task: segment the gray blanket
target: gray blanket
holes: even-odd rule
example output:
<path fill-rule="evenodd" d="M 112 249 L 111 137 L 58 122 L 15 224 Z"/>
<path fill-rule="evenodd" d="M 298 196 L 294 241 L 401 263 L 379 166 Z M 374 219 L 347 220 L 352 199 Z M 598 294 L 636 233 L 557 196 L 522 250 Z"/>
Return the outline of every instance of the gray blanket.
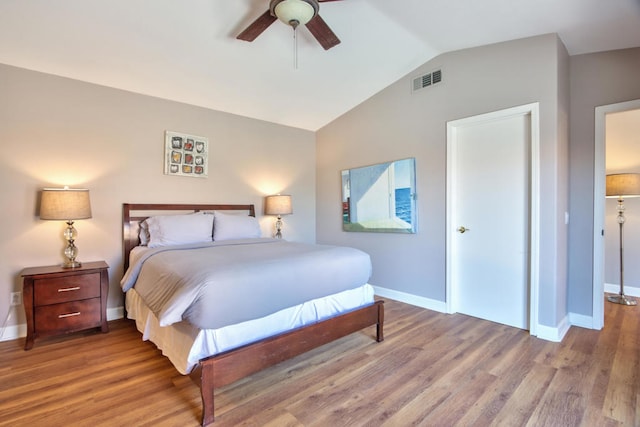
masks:
<path fill-rule="evenodd" d="M 306 301 L 361 286 L 369 280 L 371 273 L 371 263 L 369 255 L 355 248 L 289 242 L 277 239 L 244 239 L 150 249 L 131 266 L 123 278 L 121 284 L 124 292 L 133 287 L 158 318 L 162 327 L 185 319 L 199 328 L 212 329 L 262 317 L 288 307 L 294 306 Z"/>

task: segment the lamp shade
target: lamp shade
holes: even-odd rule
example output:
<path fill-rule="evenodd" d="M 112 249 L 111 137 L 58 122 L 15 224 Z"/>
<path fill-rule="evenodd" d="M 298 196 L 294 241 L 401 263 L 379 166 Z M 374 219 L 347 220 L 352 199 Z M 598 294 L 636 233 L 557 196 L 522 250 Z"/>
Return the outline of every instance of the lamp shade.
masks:
<path fill-rule="evenodd" d="M 44 220 L 63 220 L 67 221 L 72 220 L 87 219 L 92 217 L 89 195 L 89 190 L 85 189 L 71 189 L 66 187 L 61 189 L 49 188 L 42 189 L 40 209 L 40 218 Z"/>
<path fill-rule="evenodd" d="M 273 10 L 274 15 L 283 22 L 289 25 L 293 25 L 292 23 L 304 25 L 308 23 L 313 18 L 317 12 L 317 10 L 310 2 L 303 0 L 283 0 L 276 4 Z"/>
<path fill-rule="evenodd" d="M 283 215 L 292 214 L 292 210 L 291 195 L 273 195 L 271 196 L 267 196 L 265 200 L 265 214 L 270 215 Z"/>
<path fill-rule="evenodd" d="M 640 174 L 636 173 L 623 173 L 621 174 L 612 174 L 606 176 L 606 197 L 640 197 Z"/>

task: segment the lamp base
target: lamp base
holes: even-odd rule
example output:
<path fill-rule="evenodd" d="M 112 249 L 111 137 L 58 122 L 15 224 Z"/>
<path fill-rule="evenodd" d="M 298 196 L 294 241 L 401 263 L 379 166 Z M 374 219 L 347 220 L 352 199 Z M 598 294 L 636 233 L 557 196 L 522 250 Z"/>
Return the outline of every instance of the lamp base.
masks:
<path fill-rule="evenodd" d="M 275 225 L 276 227 L 276 232 L 274 237 L 280 239 L 282 238 L 282 227 L 283 223 L 281 217 L 281 215 L 278 215 L 277 220 Z"/>
<path fill-rule="evenodd" d="M 78 268 L 82 266 L 81 262 L 73 260 L 74 261 L 67 261 L 61 264 L 61 267 L 64 268 Z"/>
<path fill-rule="evenodd" d="M 637 301 L 635 299 L 627 297 L 627 296 L 623 294 L 619 294 L 617 295 L 612 295 L 607 297 L 607 300 L 610 302 L 623 305 L 633 306 L 637 305 Z"/>

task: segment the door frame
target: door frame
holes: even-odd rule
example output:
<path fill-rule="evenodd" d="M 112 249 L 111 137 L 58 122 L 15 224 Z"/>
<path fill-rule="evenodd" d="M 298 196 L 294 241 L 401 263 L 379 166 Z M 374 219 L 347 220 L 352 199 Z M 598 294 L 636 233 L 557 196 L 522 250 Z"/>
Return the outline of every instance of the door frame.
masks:
<path fill-rule="evenodd" d="M 594 160 L 594 176 L 593 249 L 593 269 L 592 273 L 593 277 L 592 292 L 593 299 L 592 306 L 592 328 L 598 330 L 604 328 L 604 266 L 605 260 L 604 237 L 605 200 L 606 172 L 606 116 L 611 113 L 640 109 L 640 99 L 595 107 L 595 137 Z"/>
<path fill-rule="evenodd" d="M 455 216 L 456 208 L 454 195 L 456 191 L 456 152 L 458 141 L 458 129 L 465 127 L 518 116 L 530 116 L 530 143 L 529 162 L 530 166 L 529 179 L 529 262 L 528 266 L 529 276 L 529 331 L 531 335 L 537 336 L 538 324 L 539 288 L 540 209 L 540 159 L 539 102 L 524 105 L 447 122 L 447 163 L 446 186 L 446 313 L 453 313 L 454 307 L 453 295 L 452 264 L 451 260 L 456 251 L 454 242 L 455 226 L 451 221 Z"/>

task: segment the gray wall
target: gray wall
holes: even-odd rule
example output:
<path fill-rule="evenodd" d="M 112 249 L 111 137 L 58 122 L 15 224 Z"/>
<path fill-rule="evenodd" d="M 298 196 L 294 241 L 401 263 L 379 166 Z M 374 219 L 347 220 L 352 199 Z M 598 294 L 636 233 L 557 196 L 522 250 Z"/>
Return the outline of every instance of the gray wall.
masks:
<path fill-rule="evenodd" d="M 570 114 L 570 208 L 572 218 L 569 229 L 569 312 L 592 317 L 593 283 L 593 254 L 594 168 L 595 107 L 640 99 L 640 47 L 606 52 L 573 56 L 570 60 L 571 101 Z"/>
<path fill-rule="evenodd" d="M 554 34 L 448 53 L 434 59 L 320 130 L 317 135 L 317 238 L 319 243 L 343 244 L 363 249 L 372 256 L 374 269 L 371 281 L 374 285 L 438 301 L 445 301 L 446 139 L 446 122 L 479 114 L 534 102 L 540 102 L 541 180 L 541 263 L 539 323 L 555 327 L 566 314 L 566 228 L 564 224 L 564 213 L 567 209 L 567 148 L 568 62 L 566 49 Z M 340 170 L 408 157 L 416 157 L 417 183 L 418 234 L 412 235 L 349 233 L 341 231 L 340 198 Z M 443 83 L 414 94 L 410 91 L 412 78 L 435 69 L 443 69 Z"/>
<path fill-rule="evenodd" d="M 106 260 L 110 267 L 111 282 L 108 308 L 122 306 L 122 295 L 118 283 L 122 275 L 121 208 L 123 202 L 246 203 L 255 203 L 265 237 L 273 231 L 274 217 L 262 217 L 264 195 L 285 192 L 293 196 L 294 214 L 285 218 L 284 236 L 293 240 L 315 242 L 315 133 L 54 76 L 0 64 L 0 183 L 3 201 L 0 217 L 3 231 L 0 237 L 0 318 L 4 321 L 9 309 L 9 293 L 23 288 L 19 274 L 24 267 L 56 264 L 62 261 L 64 223 L 56 221 L 40 221 L 36 213 L 37 193 L 42 187 L 67 185 L 90 188 L 94 218 L 75 222 L 78 233 L 79 261 Z M 163 175 L 164 130 L 170 130 L 209 137 L 209 176 L 205 179 Z M 24 323 L 24 310 L 18 306 L 9 324 Z"/>

